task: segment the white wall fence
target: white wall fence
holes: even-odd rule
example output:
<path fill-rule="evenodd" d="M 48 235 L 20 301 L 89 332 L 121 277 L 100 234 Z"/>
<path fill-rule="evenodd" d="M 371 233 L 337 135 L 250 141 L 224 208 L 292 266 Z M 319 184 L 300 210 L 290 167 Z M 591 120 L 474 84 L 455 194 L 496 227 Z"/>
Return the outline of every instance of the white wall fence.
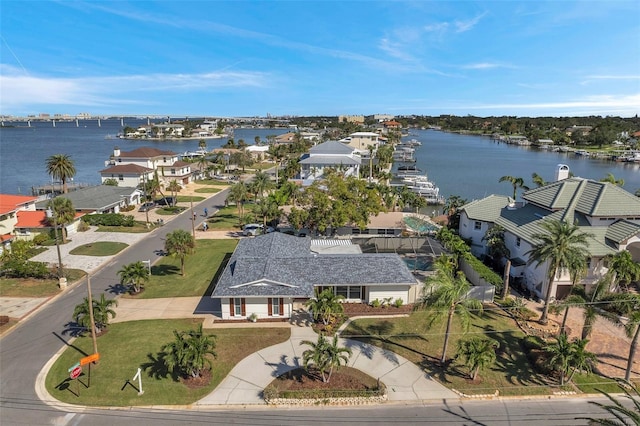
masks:
<path fill-rule="evenodd" d="M 495 294 L 495 287 L 482 278 L 464 259 L 460 259 L 460 267 L 473 287 L 468 294 L 468 296 L 479 300 L 484 303 L 487 302 L 492 302 Z"/>

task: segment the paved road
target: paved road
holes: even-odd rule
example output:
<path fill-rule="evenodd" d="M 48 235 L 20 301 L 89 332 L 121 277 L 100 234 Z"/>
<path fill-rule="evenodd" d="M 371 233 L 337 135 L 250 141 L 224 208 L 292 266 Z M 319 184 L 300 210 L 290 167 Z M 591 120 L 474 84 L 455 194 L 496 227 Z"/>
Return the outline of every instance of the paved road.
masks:
<path fill-rule="evenodd" d="M 0 340 L 0 425 L 25 424 L 50 424 L 51 409 L 37 398 L 34 388 L 37 374 L 51 357 L 71 338 L 67 326 L 74 308 L 86 295 L 86 283 L 84 279 L 80 284 L 68 289 L 26 320 L 21 322 L 9 333 Z M 124 265 L 135 261 L 151 259 L 152 263 L 160 256 L 160 251 L 164 246 L 164 239 L 167 233 L 177 229 L 191 230 L 190 211 L 186 211 L 162 227 L 155 230 L 147 237 L 121 253 L 91 276 L 92 290 L 94 294 L 106 293 L 118 283 L 117 271 Z M 216 206 L 224 205 L 226 190 L 221 192 L 193 207 L 201 211 L 206 207 L 213 212 Z M 24 411 L 28 406 L 30 412 L 27 417 Z"/>

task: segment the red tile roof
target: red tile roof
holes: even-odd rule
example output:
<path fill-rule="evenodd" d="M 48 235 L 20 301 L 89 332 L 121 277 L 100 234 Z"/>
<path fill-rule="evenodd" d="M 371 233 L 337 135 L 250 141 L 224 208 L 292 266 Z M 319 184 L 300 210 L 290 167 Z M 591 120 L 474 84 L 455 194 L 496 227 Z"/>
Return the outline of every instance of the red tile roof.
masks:
<path fill-rule="evenodd" d="M 9 234 L 3 234 L 5 235 L 0 235 L 0 242 L 4 242 L 13 239 L 13 235 Z"/>
<path fill-rule="evenodd" d="M 14 228 L 50 228 L 52 227 L 49 223 L 46 216 L 46 212 L 42 210 L 37 211 L 18 211 L 17 216 L 17 223 Z M 86 214 L 81 212 L 76 212 L 75 215 L 74 220 L 80 218 Z"/>
<path fill-rule="evenodd" d="M 106 173 L 141 174 L 154 170 L 149 168 L 142 166 L 134 164 L 120 164 L 101 170 L 100 173 Z"/>
<path fill-rule="evenodd" d="M 177 154 L 172 151 L 160 150 L 155 148 L 147 147 L 142 147 L 132 151 L 124 152 L 120 152 L 120 158 L 150 158 L 162 156 L 176 156 Z"/>
<path fill-rule="evenodd" d="M 30 202 L 35 202 L 37 199 L 37 197 L 29 196 L 12 195 L 4 194 L 0 194 L 0 214 L 5 214 L 17 210 L 21 206 Z"/>

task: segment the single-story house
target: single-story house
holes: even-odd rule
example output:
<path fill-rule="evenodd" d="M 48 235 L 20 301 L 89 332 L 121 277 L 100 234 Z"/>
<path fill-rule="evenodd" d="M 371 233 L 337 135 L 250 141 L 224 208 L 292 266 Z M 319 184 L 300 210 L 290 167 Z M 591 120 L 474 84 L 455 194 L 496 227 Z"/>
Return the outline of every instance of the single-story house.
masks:
<path fill-rule="evenodd" d="M 368 303 L 376 299 L 402 299 L 403 303 L 414 303 L 419 296 L 420 285 L 400 256 L 394 253 L 374 254 L 362 254 L 358 246 L 346 240 L 313 240 L 308 237 L 298 237 L 276 232 L 255 237 L 241 239 L 219 279 L 211 297 L 220 301 L 221 316 L 223 320 L 235 319 L 242 320 L 255 313 L 259 318 L 289 318 L 293 311 L 303 306 L 304 302 L 314 297 L 316 293 L 325 289 L 332 289 L 336 294 L 344 296 L 346 303 Z"/>
<path fill-rule="evenodd" d="M 121 208 L 130 205 L 137 205 L 141 203 L 141 199 L 143 194 L 141 190 L 134 187 L 115 186 L 105 185 L 97 185 L 76 190 L 59 196 L 70 199 L 76 211 L 90 214 L 99 213 L 119 213 Z M 45 210 L 49 200 L 45 200 L 37 203 L 35 208 Z"/>

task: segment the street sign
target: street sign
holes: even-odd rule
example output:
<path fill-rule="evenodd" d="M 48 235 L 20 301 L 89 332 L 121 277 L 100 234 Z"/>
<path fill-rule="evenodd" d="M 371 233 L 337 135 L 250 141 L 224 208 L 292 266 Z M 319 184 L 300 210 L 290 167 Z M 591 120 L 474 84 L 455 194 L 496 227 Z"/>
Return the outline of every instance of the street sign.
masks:
<path fill-rule="evenodd" d="M 80 364 L 79 362 L 75 364 L 69 368 L 68 367 L 68 371 L 69 373 L 77 367 L 81 365 Z"/>
<path fill-rule="evenodd" d="M 72 379 L 76 379 L 81 375 L 82 371 L 82 370 L 81 366 L 76 366 L 70 373 L 70 378 Z"/>
<path fill-rule="evenodd" d="M 100 358 L 100 357 L 99 353 L 95 353 L 93 354 L 83 358 L 81 358 L 79 365 L 83 366 L 90 363 L 98 361 Z"/>

